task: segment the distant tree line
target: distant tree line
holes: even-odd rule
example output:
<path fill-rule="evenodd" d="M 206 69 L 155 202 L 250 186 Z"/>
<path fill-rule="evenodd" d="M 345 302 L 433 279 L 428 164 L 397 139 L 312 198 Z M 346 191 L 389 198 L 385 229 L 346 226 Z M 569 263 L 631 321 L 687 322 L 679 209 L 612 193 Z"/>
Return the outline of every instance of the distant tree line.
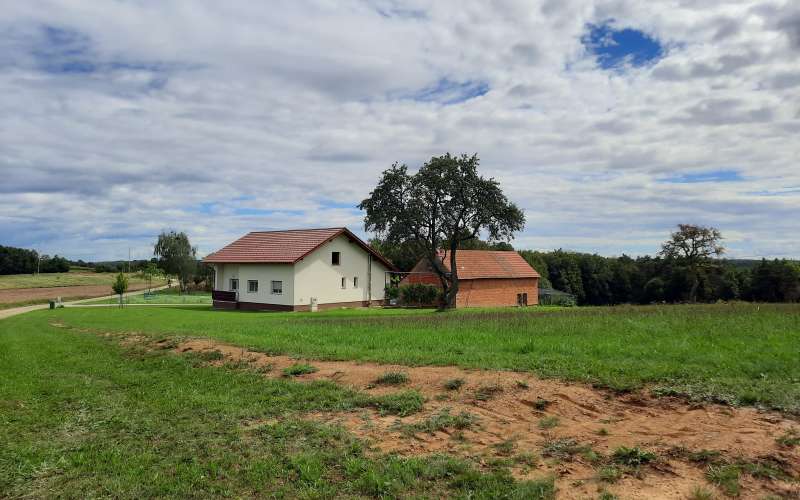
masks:
<path fill-rule="evenodd" d="M 725 250 L 719 245 L 720 233 L 714 229 L 682 224 L 669 241 L 665 243 L 659 255 L 633 258 L 624 254 L 619 257 L 608 257 L 559 249 L 550 252 L 519 250 L 520 255 L 541 274 L 540 288 L 551 288 L 574 295 L 578 305 L 647 304 L 653 303 L 708 302 L 739 300 L 766 302 L 800 302 L 800 263 L 788 260 L 730 260 L 715 258 Z M 370 244 L 394 263 L 402 271 L 410 271 L 422 256 L 414 253 L 410 247 L 389 244 L 385 241 L 373 239 Z M 490 243 L 475 239 L 462 243 L 460 249 L 513 250 L 512 246 L 506 242 Z"/>
<path fill-rule="evenodd" d="M 0 246 L 0 275 L 17 274 L 32 274 L 37 272 L 37 264 L 41 273 L 67 272 L 74 268 L 102 273 L 140 273 L 152 276 L 156 268 L 165 274 L 177 277 L 183 290 L 192 285 L 196 288 L 213 286 L 213 267 L 196 259 L 196 249 L 192 247 L 186 234 L 173 231 L 161 233 L 154 247 L 154 257 L 149 259 L 90 262 L 82 260 L 71 260 L 58 256 L 39 255 L 35 250 L 4 246 Z"/>
<path fill-rule="evenodd" d="M 662 302 L 675 303 L 692 301 L 691 292 L 694 285 L 692 271 L 688 266 L 667 258 L 646 256 L 634 258 L 624 255 L 620 257 L 605 257 L 597 255 L 559 250 L 548 252 L 523 250 L 519 252 L 542 276 L 540 286 L 560 290 L 574 295 L 579 305 L 645 304 Z M 796 302 L 800 300 L 800 264 L 790 260 L 734 261 L 715 259 L 711 266 L 698 276 L 695 300 L 701 302 L 740 300 L 764 302 Z"/>
<path fill-rule="evenodd" d="M 57 256 L 40 255 L 35 250 L 31 250 L 13 247 L 4 246 L 0 246 L 0 275 L 17 274 L 32 274 L 37 272 L 37 265 L 39 272 L 45 273 L 68 272 L 70 267 L 70 262 L 65 258 Z"/>

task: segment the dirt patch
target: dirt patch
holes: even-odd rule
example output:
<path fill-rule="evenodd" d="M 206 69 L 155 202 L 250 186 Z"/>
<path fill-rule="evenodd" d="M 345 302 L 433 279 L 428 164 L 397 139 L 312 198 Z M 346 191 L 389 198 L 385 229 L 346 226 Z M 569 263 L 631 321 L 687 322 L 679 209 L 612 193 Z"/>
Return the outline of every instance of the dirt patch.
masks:
<path fill-rule="evenodd" d="M 6 289 L 0 290 L 0 304 L 53 299 L 60 297 L 63 299 L 93 297 L 99 297 L 109 295 L 113 295 L 110 285 L 81 285 L 77 286 L 67 286 L 59 287 Z M 147 288 L 147 284 L 139 284 L 129 286 L 129 291 L 135 291 Z"/>
<path fill-rule="evenodd" d="M 777 439 L 800 429 L 800 423 L 780 413 L 710 404 L 699 405 L 673 398 L 655 398 L 643 392 L 619 396 L 583 385 L 536 378 L 529 374 L 503 371 L 469 370 L 453 367 L 413 367 L 344 361 L 313 361 L 265 354 L 207 339 L 165 339 L 153 347 L 184 353 L 198 353 L 211 364 L 246 363 L 270 377 L 281 377 L 283 369 L 301 362 L 312 365 L 317 371 L 295 377 L 301 380 L 327 380 L 372 394 L 383 394 L 405 389 L 416 389 L 427 398 L 423 411 L 407 417 L 383 416 L 370 408 L 352 412 L 310 413 L 309 418 L 339 424 L 372 444 L 377 451 L 407 456 L 435 453 L 445 453 L 468 458 L 483 466 L 507 465 L 518 478 L 536 478 L 549 473 L 556 477 L 560 498 L 593 498 L 603 489 L 625 498 L 686 498 L 696 486 L 721 494 L 705 477 L 709 465 L 739 464 L 741 496 L 747 498 L 777 495 L 800 499 L 800 446 L 782 446 Z M 613 455 L 621 446 L 655 454 L 653 459 L 639 465 Z M 405 374 L 396 385 L 375 382 L 389 372 Z M 759 474 L 746 464 L 771 467 Z M 127 342 L 144 340 L 138 336 Z"/>

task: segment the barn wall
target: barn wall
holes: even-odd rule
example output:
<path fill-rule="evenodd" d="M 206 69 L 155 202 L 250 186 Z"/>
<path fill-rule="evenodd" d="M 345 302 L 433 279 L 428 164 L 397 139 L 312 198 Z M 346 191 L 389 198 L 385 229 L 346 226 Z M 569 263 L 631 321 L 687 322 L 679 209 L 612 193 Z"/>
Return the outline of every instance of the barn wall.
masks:
<path fill-rule="evenodd" d="M 490 278 L 488 279 L 459 280 L 459 292 L 457 296 L 456 306 L 459 308 L 464 307 L 482 307 L 513 306 L 517 305 L 517 293 L 528 293 L 528 305 L 538 305 L 538 278 Z"/>

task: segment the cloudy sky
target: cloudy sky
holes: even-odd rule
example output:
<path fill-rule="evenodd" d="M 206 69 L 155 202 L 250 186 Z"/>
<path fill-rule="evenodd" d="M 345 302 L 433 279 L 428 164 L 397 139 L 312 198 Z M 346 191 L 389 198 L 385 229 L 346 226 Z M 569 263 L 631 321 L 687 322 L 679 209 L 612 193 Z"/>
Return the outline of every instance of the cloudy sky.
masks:
<path fill-rule="evenodd" d="M 443 152 L 480 154 L 482 173 L 498 178 L 510 198 L 526 210 L 527 226 L 513 243 L 518 248 L 563 248 L 609 255 L 654 253 L 678 222 L 718 226 L 733 257 L 800 257 L 800 5 L 793 0 L 737 1 L 690 0 L 400 1 L 385 0 L 253 1 L 182 0 L 24 1 L 4 1 L 0 22 L 0 243 L 85 259 L 111 259 L 149 256 L 156 234 L 163 229 L 185 230 L 204 255 L 250 230 L 346 225 L 362 234 L 362 216 L 354 206 L 373 188 L 381 172 L 397 160 L 413 168 Z"/>

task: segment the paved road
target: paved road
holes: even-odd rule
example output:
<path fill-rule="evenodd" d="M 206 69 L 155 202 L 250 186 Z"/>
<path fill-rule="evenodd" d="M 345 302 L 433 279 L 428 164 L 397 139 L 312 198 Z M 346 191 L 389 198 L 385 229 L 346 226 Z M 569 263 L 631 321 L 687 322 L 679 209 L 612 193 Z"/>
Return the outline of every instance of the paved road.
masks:
<path fill-rule="evenodd" d="M 37 304 L 35 305 L 25 306 L 0 310 L 0 319 L 2 319 L 36 310 L 49 308 L 49 304 Z M 109 295 L 107 296 L 90 298 L 63 303 L 67 307 L 73 307 L 77 306 L 86 307 L 92 307 L 84 302 L 93 301 L 100 299 L 117 298 L 117 295 Z M 134 295 L 138 295 L 147 292 L 147 288 L 142 290 L 134 291 L 126 294 L 127 296 Z M 155 291 L 169 288 L 166 285 L 161 287 L 153 288 L 150 290 Z M 116 306 L 116 304 L 98 304 L 97 306 L 107 307 L 110 306 Z"/>

